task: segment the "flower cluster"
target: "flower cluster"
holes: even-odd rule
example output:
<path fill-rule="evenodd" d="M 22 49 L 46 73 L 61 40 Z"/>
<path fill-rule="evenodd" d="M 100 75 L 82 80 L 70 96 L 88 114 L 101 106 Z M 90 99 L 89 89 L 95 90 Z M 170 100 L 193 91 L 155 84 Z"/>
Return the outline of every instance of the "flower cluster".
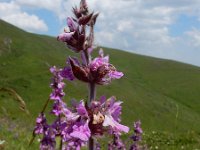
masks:
<path fill-rule="evenodd" d="M 66 43 L 67 47 L 71 49 L 72 51 L 77 52 L 83 51 L 88 49 L 92 47 L 93 41 L 93 32 L 94 31 L 90 32 L 90 36 L 87 37 L 86 34 L 86 26 L 90 26 L 93 30 L 93 26 L 95 25 L 97 17 L 98 17 L 98 13 L 94 14 L 89 12 L 87 4 L 85 0 L 81 0 L 80 4 L 80 8 L 75 7 L 74 9 L 73 7 L 73 11 L 75 18 L 71 17 L 69 17 L 67 18 L 67 22 L 68 28 L 64 30 L 64 33 L 60 34 L 57 38 L 58 40 L 63 42 Z"/>
<path fill-rule="evenodd" d="M 93 59 L 87 66 L 83 64 L 81 64 L 77 58 L 72 58 L 70 57 L 67 61 L 68 66 L 66 66 L 63 75 L 66 79 L 71 79 L 71 80 L 75 79 L 75 78 L 84 82 L 92 83 L 91 82 L 101 85 L 105 85 L 108 84 L 114 79 L 120 79 L 123 75 L 123 73 L 116 70 L 116 69 L 113 65 L 109 63 L 109 56 L 104 56 L 103 50 L 101 48 L 99 51 L 99 56 Z"/>
<path fill-rule="evenodd" d="M 114 149 L 121 150 L 125 150 L 126 149 L 124 144 L 120 138 L 120 135 L 114 132 L 113 135 L 113 141 L 112 142 L 108 144 L 108 150 L 116 150 Z"/>
<path fill-rule="evenodd" d="M 115 135 L 119 137 L 119 135 L 123 132 L 127 133 L 130 129 L 126 126 L 120 124 L 121 104 L 123 102 L 116 101 L 115 97 L 110 97 L 112 98 L 107 99 L 103 96 L 97 101 L 92 101 L 88 107 L 83 101 L 78 102 L 74 100 L 71 108 L 66 107 L 66 105 L 61 105 L 59 112 L 59 117 L 52 125 L 48 125 L 44 114 L 40 114 L 36 121 L 36 124 L 34 132 L 36 134 L 43 134 L 43 138 L 41 141 L 41 149 L 43 150 L 47 147 L 55 148 L 55 137 L 60 136 L 63 142 L 63 146 L 67 149 L 78 149 L 86 144 L 90 137 L 97 137 L 101 136 L 105 133 L 115 133 Z"/>
<path fill-rule="evenodd" d="M 67 22 L 68 28 L 65 29 L 64 32 L 57 37 L 58 40 L 64 42 L 68 48 L 77 53 L 80 53 L 80 59 L 73 57 L 67 58 L 66 66 L 63 68 L 58 68 L 54 66 L 49 69 L 53 76 L 51 84 L 52 91 L 46 104 L 42 111 L 36 120 L 36 125 L 33 133 L 34 137 L 41 134 L 40 147 L 41 150 L 55 150 L 57 143 L 56 139 L 60 139 L 60 149 L 65 150 L 72 150 L 74 149 L 79 150 L 89 142 L 89 150 L 97 149 L 97 150 L 101 149 L 100 143 L 98 143 L 98 138 L 108 134 L 113 135 L 113 141 L 108 144 L 108 150 L 121 149 L 125 150 L 125 146 L 120 138 L 121 133 L 129 133 L 129 127 L 121 124 L 121 118 L 120 118 L 122 107 L 121 108 L 122 101 L 116 101 L 116 98 L 113 96 L 107 99 L 105 96 L 101 96 L 98 100 L 96 97 L 96 85 L 106 85 L 115 79 L 120 79 L 124 74 L 116 69 L 109 61 L 109 56 L 104 56 L 104 53 L 102 49 L 99 50 L 99 56 L 92 58 L 91 54 L 94 48 L 93 44 L 94 38 L 94 34 L 93 30 L 99 13 L 90 13 L 87 5 L 86 0 L 81 0 L 80 7 L 74 7 L 73 9 L 74 17 L 68 17 Z M 68 107 L 64 100 L 65 92 L 64 94 L 65 80 L 73 81 L 75 78 L 88 84 L 89 96 L 88 101 L 81 100 L 81 101 L 72 100 L 71 107 Z M 46 106 L 51 99 L 53 102 L 51 113 L 55 116 L 55 120 L 51 123 L 48 123 L 44 113 Z M 133 138 L 135 142 L 138 137 L 140 127 L 136 124 L 137 128 L 137 134 Z"/>
<path fill-rule="evenodd" d="M 143 132 L 141 126 L 141 122 L 140 121 L 136 121 L 134 124 L 134 133 L 131 138 L 133 142 L 133 143 L 130 148 L 130 150 L 139 150 L 138 143 L 138 142 L 142 140 L 142 134 Z"/>

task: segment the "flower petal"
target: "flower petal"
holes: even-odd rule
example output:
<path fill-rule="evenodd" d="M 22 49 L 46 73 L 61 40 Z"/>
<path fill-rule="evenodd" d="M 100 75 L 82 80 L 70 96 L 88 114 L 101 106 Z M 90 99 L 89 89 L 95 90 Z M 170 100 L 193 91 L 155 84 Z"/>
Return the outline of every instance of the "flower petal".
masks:
<path fill-rule="evenodd" d="M 121 72 L 116 71 L 112 71 L 109 75 L 112 79 L 120 79 L 124 74 Z"/>
<path fill-rule="evenodd" d="M 71 81 L 75 79 L 75 78 L 71 69 L 71 67 L 64 67 L 64 69 L 62 69 L 61 73 L 60 73 L 62 77 L 66 79 Z"/>
<path fill-rule="evenodd" d="M 128 133 L 129 129 L 129 127 L 122 125 L 117 122 L 113 119 L 111 115 L 105 115 L 105 119 L 103 123 L 103 126 L 111 126 L 113 130 L 115 130 L 117 132 L 121 132 L 122 131 L 126 133 Z"/>

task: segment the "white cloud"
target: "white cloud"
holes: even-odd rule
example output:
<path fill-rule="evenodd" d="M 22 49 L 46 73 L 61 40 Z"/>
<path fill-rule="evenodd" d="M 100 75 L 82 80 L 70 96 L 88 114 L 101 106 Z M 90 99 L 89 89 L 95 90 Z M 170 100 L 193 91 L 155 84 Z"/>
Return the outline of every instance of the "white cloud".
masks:
<path fill-rule="evenodd" d="M 25 31 L 34 32 L 43 32 L 48 30 L 48 28 L 44 21 L 40 19 L 35 15 L 31 15 L 27 13 L 22 11 L 20 6 L 18 5 L 13 1 L 7 3 L 6 2 L 2 3 L 0 3 L 0 18 L 14 25 L 19 27 L 20 28 L 27 30 Z"/>
<path fill-rule="evenodd" d="M 92 8 L 100 12 L 100 16 L 98 20 L 96 29 L 97 39 L 101 42 L 98 43 L 106 46 L 129 50 L 135 52 L 153 56 L 183 61 L 195 64 L 200 66 L 200 61 L 195 50 L 200 47 L 200 29 L 191 31 L 187 33 L 188 39 L 185 34 L 174 37 L 170 32 L 170 27 L 177 22 L 180 15 L 200 16 L 200 0 L 161 0 L 150 0 L 146 1 L 142 0 L 100 0 L 87 1 Z M 67 0 L 71 3 L 78 3 L 79 0 Z M 99 35 L 103 35 L 105 38 L 101 38 L 100 41 L 98 38 Z M 108 35 L 113 38 L 106 38 L 106 33 Z"/>
<path fill-rule="evenodd" d="M 146 8 L 141 0 L 132 0 L 128 1 L 118 0 L 120 1 L 111 0 L 107 1 L 107 0 L 94 0 L 92 1 L 88 1 L 89 5 L 95 10 L 100 11 L 100 15 L 99 19 L 97 23 L 97 35 L 105 35 L 109 33 L 110 38 L 112 33 L 112 40 L 108 40 L 108 38 L 101 38 L 99 43 L 110 47 L 114 47 L 122 49 L 134 50 L 155 49 L 160 49 L 162 44 L 162 47 L 168 47 L 168 45 L 172 44 L 175 39 L 169 35 L 168 26 L 174 22 L 174 17 L 171 17 L 175 10 L 174 8 L 162 6 L 152 7 Z M 77 2 L 78 4 L 78 0 L 76 1 L 72 0 L 68 0 L 68 2 L 73 3 L 70 1 Z"/>
<path fill-rule="evenodd" d="M 193 46 L 197 48 L 200 48 L 200 30 L 193 28 L 195 29 L 193 29 L 190 31 L 186 32 L 186 33 L 189 37 L 189 41 L 192 47 Z"/>
<path fill-rule="evenodd" d="M 118 22 L 117 26 L 117 30 L 120 32 L 129 32 L 129 31 L 134 29 L 134 25 L 132 21 L 130 20 L 122 20 Z"/>

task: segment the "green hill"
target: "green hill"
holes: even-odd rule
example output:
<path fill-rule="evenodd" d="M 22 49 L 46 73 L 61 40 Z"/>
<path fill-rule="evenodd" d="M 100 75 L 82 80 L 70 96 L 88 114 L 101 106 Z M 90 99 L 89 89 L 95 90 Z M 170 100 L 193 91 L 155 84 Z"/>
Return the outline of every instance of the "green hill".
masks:
<path fill-rule="evenodd" d="M 103 95 L 110 96 L 115 95 L 118 99 L 123 100 L 123 114 L 122 118 L 123 122 L 131 127 L 134 121 L 140 119 L 144 130 L 147 134 L 144 138 L 150 146 L 151 142 L 159 144 L 164 148 L 167 144 L 155 140 L 163 136 L 167 137 L 163 139 L 168 142 L 168 138 L 172 136 L 173 142 L 167 149 L 182 146 L 185 142 L 187 147 L 194 148 L 198 147 L 200 132 L 200 68 L 198 67 L 169 60 L 160 59 L 138 55 L 114 49 L 104 48 L 106 54 L 110 55 L 111 62 L 120 70 L 124 72 L 125 76 L 121 80 L 113 81 L 111 85 L 107 86 L 97 87 L 98 96 Z M 53 37 L 28 33 L 9 24 L 0 20 L 0 87 L 8 87 L 14 89 L 25 101 L 30 112 L 28 116 L 18 109 L 17 103 L 13 101 L 11 96 L 2 91 L 0 94 L 0 140 L 6 140 L 4 145 L 5 149 L 26 149 L 27 142 L 30 140 L 31 132 L 33 128 L 35 118 L 40 111 L 50 92 L 49 84 L 51 75 L 48 68 L 53 65 L 60 66 L 64 66 L 67 55 L 73 55 L 63 44 L 59 42 Z M 67 95 L 65 98 L 68 102 L 71 98 L 82 99 L 87 97 L 87 85 L 77 81 L 76 83 L 67 82 L 66 91 Z M 9 45 L 5 43 L 5 39 L 10 39 L 11 43 L 9 49 Z M 34 143 L 33 149 L 37 147 L 37 142 Z M 154 139 L 148 136 L 155 137 Z"/>

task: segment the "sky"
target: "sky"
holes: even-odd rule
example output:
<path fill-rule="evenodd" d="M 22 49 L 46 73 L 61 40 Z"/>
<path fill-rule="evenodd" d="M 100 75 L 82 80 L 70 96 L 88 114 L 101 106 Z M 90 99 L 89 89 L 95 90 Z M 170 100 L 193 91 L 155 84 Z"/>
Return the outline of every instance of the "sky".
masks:
<path fill-rule="evenodd" d="M 100 13 L 95 28 L 95 44 L 99 46 L 103 46 L 120 49 L 140 54 L 162 58 L 175 60 L 195 65 L 200 66 L 200 0 L 87 0 L 90 9 Z M 79 4 L 80 0 L 0 0 L 0 18 L 12 24 L 29 32 L 54 36 L 56 36 L 61 33 L 66 26 L 66 18 L 72 15 L 72 7 Z"/>

